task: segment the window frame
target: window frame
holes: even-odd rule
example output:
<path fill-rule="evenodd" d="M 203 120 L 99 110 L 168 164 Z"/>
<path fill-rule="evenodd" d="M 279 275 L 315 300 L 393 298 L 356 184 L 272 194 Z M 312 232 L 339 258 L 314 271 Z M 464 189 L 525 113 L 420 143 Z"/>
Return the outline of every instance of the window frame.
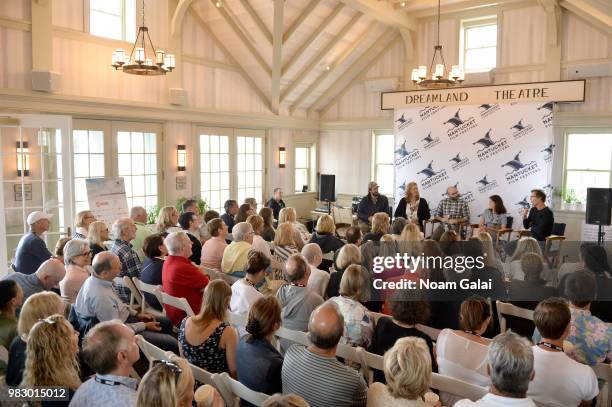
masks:
<path fill-rule="evenodd" d="M 298 188 L 298 185 L 296 183 L 296 174 L 297 170 L 307 170 L 307 180 L 308 192 L 315 192 L 316 187 L 315 172 L 314 170 L 316 166 L 316 144 L 311 142 L 296 142 L 294 145 L 294 164 L 293 168 L 294 172 L 293 176 L 294 190 L 295 194 L 303 193 L 302 191 L 303 185 Z M 305 148 L 307 151 L 307 166 L 303 168 L 301 167 L 297 167 L 297 148 Z"/>
<path fill-rule="evenodd" d="M 498 67 L 500 63 L 500 23 L 497 15 L 491 15 L 489 16 L 485 16 L 472 19 L 465 19 L 460 21 L 459 44 L 458 55 L 459 53 L 459 64 L 466 74 L 471 73 L 478 73 L 487 72 Z M 468 50 L 466 47 L 466 43 L 467 31 L 472 28 L 487 26 L 491 25 L 495 25 L 496 29 L 496 35 L 495 52 L 496 56 L 495 61 L 495 65 L 491 67 L 472 70 L 466 70 L 466 54 Z M 476 49 L 491 48 L 489 47 L 483 47 L 479 48 L 468 48 L 471 49 Z"/>
<path fill-rule="evenodd" d="M 377 158 L 377 137 L 382 136 L 392 136 L 395 144 L 395 133 L 393 129 L 389 129 L 385 130 L 383 129 L 381 130 L 376 130 L 372 131 L 372 143 L 371 174 L 371 180 L 376 181 L 380 186 L 380 182 L 377 178 L 377 170 L 379 165 L 390 165 L 394 168 L 394 161 L 393 157 L 389 163 L 378 163 Z M 388 191 L 383 191 L 381 188 L 380 193 L 390 197 L 394 196 L 394 192 L 393 187 L 395 184 L 395 173 L 393 172 L 392 190 Z"/>
<path fill-rule="evenodd" d="M 127 17 L 128 13 L 127 8 L 131 0 L 121 0 L 121 38 L 114 38 L 91 33 L 91 0 L 84 0 L 83 15 L 83 22 L 84 32 L 96 37 L 116 41 L 122 41 L 132 43 L 136 40 L 138 20 L 138 0 L 133 0 L 134 8 L 133 15 L 135 20 L 129 23 L 128 24 Z M 134 26 L 134 32 L 130 34 L 134 37 L 132 38 L 128 38 L 128 26 Z M 98 12 L 114 16 L 114 14 L 107 13 L 102 11 L 96 10 Z"/>

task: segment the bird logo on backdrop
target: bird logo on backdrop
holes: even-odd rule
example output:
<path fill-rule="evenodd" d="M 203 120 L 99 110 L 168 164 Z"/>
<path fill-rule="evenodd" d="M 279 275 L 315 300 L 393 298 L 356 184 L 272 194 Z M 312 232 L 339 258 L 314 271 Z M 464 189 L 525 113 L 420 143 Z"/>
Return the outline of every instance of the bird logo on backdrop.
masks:
<path fill-rule="evenodd" d="M 501 165 L 502 169 L 505 165 L 506 166 L 510 167 L 513 171 L 516 171 L 525 167 L 525 166 L 526 165 L 521 162 L 520 157 L 521 151 L 519 151 L 514 157 L 513 159 Z"/>
<path fill-rule="evenodd" d="M 488 179 L 488 175 L 484 175 L 484 177 L 476 181 L 476 184 L 478 184 L 478 191 L 481 193 L 485 193 L 497 188 L 498 184 L 496 180 L 490 180 Z"/>
<path fill-rule="evenodd" d="M 395 150 L 395 154 L 397 154 L 401 157 L 407 156 L 409 153 L 406 148 L 406 141 L 405 141 L 401 144 L 400 148 Z"/>
<path fill-rule="evenodd" d="M 483 186 L 489 185 L 490 183 L 487 179 L 487 175 L 486 175 L 475 183 L 480 184 Z"/>
<path fill-rule="evenodd" d="M 515 130 L 520 131 L 525 129 L 525 127 L 523 123 L 523 119 L 520 119 L 517 123 L 510 128 L 511 130 Z"/>
<path fill-rule="evenodd" d="M 548 102 L 544 104 L 537 108 L 538 111 L 542 109 L 549 110 L 547 111 L 552 112 L 553 110 L 553 102 Z"/>
<path fill-rule="evenodd" d="M 408 121 L 405 118 L 405 114 L 403 114 L 396 120 L 394 121 L 396 122 L 400 125 L 405 123 Z"/>
<path fill-rule="evenodd" d="M 460 109 L 458 109 L 454 116 L 449 119 L 442 124 L 450 124 L 454 127 L 457 127 L 464 123 L 464 122 L 460 117 L 459 115 Z"/>
<path fill-rule="evenodd" d="M 416 173 L 418 174 L 422 174 L 426 176 L 426 178 L 430 178 L 438 173 L 434 170 L 433 169 L 433 159 L 428 165 L 427 167 Z"/>
<path fill-rule="evenodd" d="M 483 104 L 478 107 L 485 110 L 485 111 L 491 109 L 492 107 L 492 105 L 488 104 Z"/>
<path fill-rule="evenodd" d="M 516 183 L 529 177 L 532 175 L 541 171 L 541 169 L 536 161 L 531 161 L 527 163 L 523 162 L 520 157 L 523 151 L 519 151 L 512 159 L 501 165 L 501 167 L 508 167 L 512 170 L 505 174 L 506 181 L 510 184 Z"/>
<path fill-rule="evenodd" d="M 553 144 L 549 144 L 547 147 L 540 151 L 543 152 L 544 152 L 549 155 L 552 155 L 555 147 L 557 146 Z"/>
<path fill-rule="evenodd" d="M 476 142 L 471 143 L 474 145 L 479 144 L 483 146 L 483 148 L 487 148 L 493 146 L 496 142 L 492 140 L 491 135 L 491 133 L 492 129 L 490 128 L 484 136 L 476 141 Z"/>
<path fill-rule="evenodd" d="M 419 141 L 424 142 L 424 149 L 426 150 L 431 148 L 435 146 L 440 143 L 440 141 L 439 137 L 436 137 L 432 136 L 432 132 L 429 132 L 426 137 L 423 138 Z"/>
<path fill-rule="evenodd" d="M 520 207 L 520 209 L 527 209 L 531 206 L 527 199 L 527 197 L 526 195 L 523 199 L 515 204 L 516 205 Z"/>
<path fill-rule="evenodd" d="M 434 141 L 431 135 L 431 131 L 425 138 L 421 139 L 421 141 L 425 141 L 427 143 L 425 144 L 432 143 Z"/>
<path fill-rule="evenodd" d="M 456 155 L 449 159 L 449 160 L 452 164 L 451 165 L 452 170 L 455 171 L 468 165 L 469 163 L 469 158 L 466 157 L 462 158 L 460 154 L 462 153 L 457 153 Z"/>

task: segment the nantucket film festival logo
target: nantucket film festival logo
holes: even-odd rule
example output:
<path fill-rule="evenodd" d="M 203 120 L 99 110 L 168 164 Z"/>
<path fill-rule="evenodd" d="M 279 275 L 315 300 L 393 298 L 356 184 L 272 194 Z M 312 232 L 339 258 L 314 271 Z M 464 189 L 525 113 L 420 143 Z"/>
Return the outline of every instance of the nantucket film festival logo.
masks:
<path fill-rule="evenodd" d="M 499 105 L 497 104 L 483 104 L 479 106 L 480 112 L 480 117 L 483 118 L 490 116 L 501 109 Z"/>
<path fill-rule="evenodd" d="M 534 174 L 540 172 L 541 170 L 536 161 L 532 161 L 528 163 L 523 163 L 520 158 L 521 152 L 520 150 L 511 160 L 501 165 L 501 167 L 509 168 L 511 170 L 504 175 L 508 184 L 513 184 L 524 179 L 529 177 Z"/>
<path fill-rule="evenodd" d="M 498 185 L 497 181 L 492 179 L 488 179 L 488 175 L 485 174 L 482 178 L 475 182 L 478 186 L 478 189 L 479 193 L 486 193 L 495 189 Z"/>
<path fill-rule="evenodd" d="M 544 148 L 541 152 L 544 153 L 544 161 L 547 163 L 551 163 L 553 159 L 553 155 L 556 145 L 552 144 L 550 144 Z"/>
<path fill-rule="evenodd" d="M 422 157 L 421 156 L 419 150 L 415 148 L 409 151 L 406 147 L 406 141 L 405 139 L 399 148 L 395 150 L 395 153 L 398 158 L 395 161 L 395 165 L 399 167 L 407 165 Z"/>
<path fill-rule="evenodd" d="M 553 116 L 553 102 L 547 102 L 536 109 L 542 114 L 541 118 L 543 125 L 547 128 L 551 126 L 552 126 Z"/>
<path fill-rule="evenodd" d="M 513 131 L 512 135 L 514 139 L 518 139 L 535 131 L 533 125 L 525 123 L 523 119 L 522 118 L 517 122 L 509 129 Z"/>
<path fill-rule="evenodd" d="M 419 110 L 419 116 L 421 120 L 421 121 L 426 120 L 445 108 L 445 106 L 427 106 L 422 109 Z"/>
<path fill-rule="evenodd" d="M 424 150 L 427 150 L 435 146 L 440 143 L 440 141 L 439 137 L 432 136 L 432 134 L 430 131 L 427 136 L 421 139 L 421 142 L 423 142 L 423 146 Z"/>
<path fill-rule="evenodd" d="M 397 132 L 401 131 L 406 128 L 412 124 L 413 124 L 413 119 L 411 118 L 407 118 L 405 117 L 405 113 L 402 113 L 402 114 L 399 118 L 395 120 L 395 122 L 397 126 Z"/>
<path fill-rule="evenodd" d="M 470 161 L 468 157 L 461 157 L 461 153 L 458 153 L 450 159 L 452 171 L 456 171 L 468 165 Z"/>
<path fill-rule="evenodd" d="M 460 109 L 458 109 L 453 117 L 450 118 L 443 123 L 445 125 L 449 125 L 447 132 L 449 139 L 452 140 L 466 133 L 477 126 L 475 118 L 471 116 L 467 118 L 462 118 L 460 115 Z"/>
<path fill-rule="evenodd" d="M 424 175 L 425 178 L 421 179 L 421 184 L 424 189 L 428 189 L 440 183 L 449 179 L 447 172 L 444 168 L 438 171 L 435 170 L 433 165 L 434 161 L 432 160 L 427 166 L 427 167 L 416 173 L 420 175 Z"/>
<path fill-rule="evenodd" d="M 516 211 L 517 213 L 522 214 L 524 210 L 525 209 L 529 209 L 531 205 L 529 201 L 527 196 L 526 196 L 520 201 L 515 203 Z"/>
<path fill-rule="evenodd" d="M 502 138 L 496 141 L 491 137 L 492 129 L 489 129 L 484 135 L 471 144 L 481 147 L 477 152 L 478 159 L 482 162 L 496 155 L 509 148 L 506 138 Z"/>

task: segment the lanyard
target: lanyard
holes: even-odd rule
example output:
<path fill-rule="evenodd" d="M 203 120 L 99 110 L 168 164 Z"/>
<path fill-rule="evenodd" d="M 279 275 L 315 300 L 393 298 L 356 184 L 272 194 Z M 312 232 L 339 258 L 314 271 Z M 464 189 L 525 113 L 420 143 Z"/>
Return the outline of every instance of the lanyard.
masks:
<path fill-rule="evenodd" d="M 105 379 L 101 378 L 97 375 L 95 377 L 95 381 L 104 385 L 112 386 L 125 385 L 124 383 L 112 380 Z"/>
<path fill-rule="evenodd" d="M 553 350 L 562 352 L 564 351 L 562 347 L 548 342 L 539 342 L 538 345 L 541 345 Z"/>
<path fill-rule="evenodd" d="M 298 283 L 290 282 L 292 283 L 288 283 L 293 286 L 300 287 L 304 288 L 307 287 L 306 285 Z"/>
<path fill-rule="evenodd" d="M 469 330 L 464 330 L 464 332 L 478 337 L 482 337 L 481 335 L 473 331 Z"/>

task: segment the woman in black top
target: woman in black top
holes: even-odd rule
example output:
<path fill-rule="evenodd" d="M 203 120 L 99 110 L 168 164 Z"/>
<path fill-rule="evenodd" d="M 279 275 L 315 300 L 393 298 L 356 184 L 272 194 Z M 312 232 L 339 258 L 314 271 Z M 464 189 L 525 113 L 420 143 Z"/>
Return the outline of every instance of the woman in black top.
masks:
<path fill-rule="evenodd" d="M 313 233 L 309 242 L 317 244 L 321 249 L 323 254 L 337 251 L 345 245 L 339 238 L 335 236 L 335 224 L 332 217 L 329 215 L 322 215 L 318 220 L 316 226 L 315 233 Z M 319 269 L 328 270 L 333 264 L 333 260 L 323 259 Z"/>
<path fill-rule="evenodd" d="M 405 190 L 405 195 L 399 202 L 394 214 L 394 218 L 399 217 L 403 217 L 410 221 L 417 221 L 422 231 L 424 227 L 424 221 L 430 219 L 430 210 L 427 201 L 423 198 L 420 197 L 418 187 L 416 182 L 409 182 Z"/>
<path fill-rule="evenodd" d="M 273 211 L 271 208 L 265 207 L 259 211 L 259 216 L 263 217 L 264 223 L 264 227 L 261 235 L 264 240 L 270 242 L 274 241 L 275 235 L 275 230 L 273 226 L 274 222 Z"/>
<path fill-rule="evenodd" d="M 162 234 L 156 233 L 146 237 L 143 243 L 143 251 L 146 257 L 144 261 L 140 277 L 140 280 L 145 283 L 153 285 L 162 285 L 162 271 L 165 257 L 168 253 L 164 241 Z M 147 304 L 159 311 L 163 310 L 162 306 L 154 295 L 145 292 L 144 294 Z"/>
<path fill-rule="evenodd" d="M 109 231 L 107 226 L 104 222 L 100 221 L 95 221 L 89 225 L 87 240 L 88 240 L 90 248 L 92 252 L 92 259 L 99 253 L 107 250 L 103 242 L 110 240 Z"/>

